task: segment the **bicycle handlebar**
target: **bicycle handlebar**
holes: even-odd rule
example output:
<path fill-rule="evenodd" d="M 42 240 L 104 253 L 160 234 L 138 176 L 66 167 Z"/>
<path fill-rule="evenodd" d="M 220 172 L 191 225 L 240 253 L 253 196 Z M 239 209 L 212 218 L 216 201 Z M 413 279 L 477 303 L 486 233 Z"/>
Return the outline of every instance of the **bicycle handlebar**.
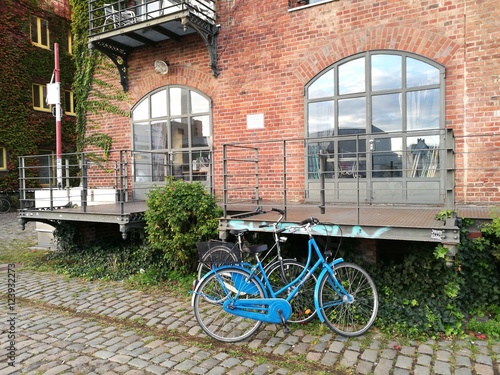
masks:
<path fill-rule="evenodd" d="M 300 223 L 301 226 L 309 224 L 311 225 L 315 225 L 320 223 L 320 222 L 317 218 L 311 217 L 308 218 L 304 220 Z"/>
<path fill-rule="evenodd" d="M 285 211 L 277 208 L 273 208 L 270 210 L 276 212 L 280 213 L 280 215 L 285 215 Z"/>
<path fill-rule="evenodd" d="M 271 211 L 278 212 L 280 215 L 279 219 L 273 224 L 263 224 L 259 225 L 259 229 L 260 228 L 268 227 L 272 225 L 276 225 L 281 222 L 286 212 L 283 210 L 276 208 L 271 208 Z"/>

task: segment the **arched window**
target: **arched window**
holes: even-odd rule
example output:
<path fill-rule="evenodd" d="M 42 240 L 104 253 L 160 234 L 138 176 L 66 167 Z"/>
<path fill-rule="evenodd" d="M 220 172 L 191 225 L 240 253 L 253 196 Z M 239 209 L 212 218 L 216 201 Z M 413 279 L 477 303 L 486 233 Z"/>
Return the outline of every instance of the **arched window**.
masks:
<path fill-rule="evenodd" d="M 444 127 L 444 68 L 430 60 L 411 54 L 395 51 L 369 51 L 342 60 L 322 72 L 306 86 L 306 134 L 309 139 L 308 180 L 319 179 L 319 159 L 315 156 L 320 152 L 326 155 L 326 178 L 333 180 L 352 178 L 365 179 L 366 194 L 364 200 L 371 201 L 378 189 L 374 183 L 378 179 L 439 179 L 439 150 Z"/>
<path fill-rule="evenodd" d="M 166 176 L 171 176 L 188 180 L 195 180 L 208 181 L 210 173 L 212 128 L 211 123 L 211 102 L 206 96 L 192 89 L 178 86 L 167 86 L 156 90 L 145 96 L 133 107 L 132 114 L 134 165 L 134 183 L 147 183 L 164 181 Z"/>

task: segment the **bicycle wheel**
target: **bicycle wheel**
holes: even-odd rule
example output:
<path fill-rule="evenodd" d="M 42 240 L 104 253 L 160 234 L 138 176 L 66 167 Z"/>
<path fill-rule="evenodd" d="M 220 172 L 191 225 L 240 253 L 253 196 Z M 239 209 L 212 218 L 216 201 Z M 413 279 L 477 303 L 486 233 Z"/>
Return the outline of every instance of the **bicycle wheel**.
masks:
<path fill-rule="evenodd" d="M 244 340 L 253 335 L 260 327 L 263 322 L 234 315 L 226 312 L 223 308 L 223 303 L 229 298 L 234 297 L 237 291 L 241 289 L 240 298 L 264 298 L 264 292 L 262 288 L 255 278 L 245 281 L 250 272 L 242 268 L 228 267 L 217 271 L 205 277 L 199 286 L 195 291 L 193 302 L 194 313 L 197 321 L 204 332 L 214 339 L 224 342 L 236 342 Z"/>
<path fill-rule="evenodd" d="M 0 213 L 5 213 L 9 212 L 11 206 L 9 200 L 5 198 L 0 198 Z"/>
<path fill-rule="evenodd" d="M 312 275 L 302 286 L 296 296 L 290 301 L 289 301 L 292 308 L 292 314 L 288 320 L 291 323 L 306 323 L 313 319 L 316 314 L 316 311 L 314 303 L 314 291 L 317 280 L 316 276 Z M 280 261 L 276 261 L 266 267 L 266 274 L 274 291 L 276 291 L 282 288 L 291 281 L 296 279 L 306 267 L 296 260 L 286 259 L 283 262 L 283 272 L 282 270 Z M 285 298 L 288 296 L 282 295 L 277 297 Z"/>
<path fill-rule="evenodd" d="M 348 297 L 341 294 L 336 283 L 328 273 L 325 273 L 320 281 L 319 292 L 319 307 L 327 325 L 332 331 L 343 336 L 352 337 L 359 336 L 365 333 L 372 325 L 376 319 L 378 308 L 378 294 L 375 285 L 373 281 L 366 271 L 357 265 L 350 263 L 341 263 L 334 267 L 335 275 L 338 281 L 349 295 Z"/>
<path fill-rule="evenodd" d="M 236 254 L 232 250 L 225 246 L 216 246 L 211 249 L 205 254 L 203 256 L 202 260 L 199 262 L 197 270 L 197 282 L 207 273 L 213 268 L 221 266 L 222 264 L 239 263 Z M 210 259 L 219 259 L 224 260 L 224 263 L 210 263 L 208 260 Z"/>

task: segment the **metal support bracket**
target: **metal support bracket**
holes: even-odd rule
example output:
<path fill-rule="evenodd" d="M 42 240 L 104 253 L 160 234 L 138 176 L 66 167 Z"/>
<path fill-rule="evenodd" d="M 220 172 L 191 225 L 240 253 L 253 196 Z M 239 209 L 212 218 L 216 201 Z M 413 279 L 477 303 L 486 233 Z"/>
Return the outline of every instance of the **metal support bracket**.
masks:
<path fill-rule="evenodd" d="M 181 23 L 185 28 L 189 26 L 195 30 L 202 38 L 208 50 L 210 58 L 210 67 L 212 70 L 214 77 L 218 77 L 219 73 L 218 65 L 217 42 L 218 35 L 219 31 L 219 26 L 208 23 L 194 16 L 190 16 L 185 18 L 181 19 Z"/>
<path fill-rule="evenodd" d="M 128 59 L 129 51 L 126 49 L 105 42 L 98 41 L 90 43 L 90 50 L 94 49 L 98 50 L 110 58 L 117 68 L 120 76 L 120 83 L 124 91 L 127 92 L 128 90 Z"/>

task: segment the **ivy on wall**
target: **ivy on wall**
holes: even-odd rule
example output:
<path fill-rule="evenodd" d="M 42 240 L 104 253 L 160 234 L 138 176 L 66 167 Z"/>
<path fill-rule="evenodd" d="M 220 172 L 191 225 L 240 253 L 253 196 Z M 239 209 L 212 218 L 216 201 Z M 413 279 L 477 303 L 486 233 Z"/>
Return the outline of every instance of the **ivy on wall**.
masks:
<path fill-rule="evenodd" d="M 117 75 L 116 69 L 109 59 L 97 51 L 90 51 L 88 47 L 88 27 L 89 23 L 88 0 L 68 0 L 72 8 L 71 23 L 66 19 L 55 14 L 46 1 L 38 0 L 4 0 L 0 20 L 0 62 L 3 68 L 0 78 L 0 145 L 8 150 L 8 171 L 0 173 L 0 191 L 17 190 L 19 177 L 18 166 L 18 157 L 28 155 L 40 155 L 42 150 L 55 150 L 55 119 L 52 114 L 33 110 L 32 97 L 32 83 L 45 84 L 49 82 L 54 69 L 54 51 L 38 47 L 31 43 L 30 32 L 30 15 L 35 15 L 48 21 L 50 30 L 50 44 L 58 42 L 60 46 L 60 59 L 61 89 L 72 89 L 74 97 L 76 117 L 62 116 L 62 153 L 83 151 L 89 145 L 108 151 L 111 149 L 112 139 L 110 135 L 99 132 L 100 123 L 89 123 L 89 114 L 101 112 L 112 113 L 125 117 L 129 116 L 128 112 L 121 109 L 115 103 L 128 100 L 127 94 L 121 91 L 120 85 L 113 86 L 103 80 L 94 79 L 97 69 L 100 73 Z M 64 48 L 70 28 L 73 35 L 73 56 Z"/>
<path fill-rule="evenodd" d="M 77 71 L 74 82 L 74 93 L 77 104 L 76 110 L 77 114 L 77 150 L 82 151 L 87 146 L 94 146 L 107 151 L 111 150 L 112 140 L 110 135 L 99 132 L 99 123 L 89 121 L 89 114 L 104 113 L 110 113 L 129 118 L 129 112 L 121 110 L 115 103 L 128 100 L 128 95 L 122 91 L 119 85 L 111 85 L 105 80 L 95 78 L 97 73 L 105 78 L 108 74 L 117 75 L 117 70 L 110 60 L 99 52 L 90 50 L 88 44 L 89 8 L 89 0 L 69 0 L 72 7 L 72 29 L 74 37 L 74 54 Z M 94 6 L 103 6 L 104 0 L 101 5 L 95 1 Z M 115 76 L 109 82 L 118 82 Z"/>
<path fill-rule="evenodd" d="M 34 111 L 32 101 L 32 83 L 46 84 L 50 81 L 54 68 L 54 51 L 35 46 L 31 43 L 30 32 L 30 15 L 35 15 L 48 21 L 50 30 L 50 40 L 51 46 L 56 42 L 60 44 L 61 89 L 70 89 L 73 81 L 74 65 L 71 56 L 65 48 L 70 25 L 68 20 L 55 15 L 53 11 L 47 7 L 41 8 L 39 0 L 4 0 L 0 17 L 0 62 L 2 69 L 0 80 L 0 146 L 5 147 L 8 153 L 8 172 L 0 174 L 0 191 L 18 190 L 18 156 L 40 154 L 40 150 L 55 150 L 55 118 L 49 113 Z M 62 142 L 63 152 L 73 152 L 75 148 L 75 117 L 63 116 L 61 120 L 62 128 Z"/>

